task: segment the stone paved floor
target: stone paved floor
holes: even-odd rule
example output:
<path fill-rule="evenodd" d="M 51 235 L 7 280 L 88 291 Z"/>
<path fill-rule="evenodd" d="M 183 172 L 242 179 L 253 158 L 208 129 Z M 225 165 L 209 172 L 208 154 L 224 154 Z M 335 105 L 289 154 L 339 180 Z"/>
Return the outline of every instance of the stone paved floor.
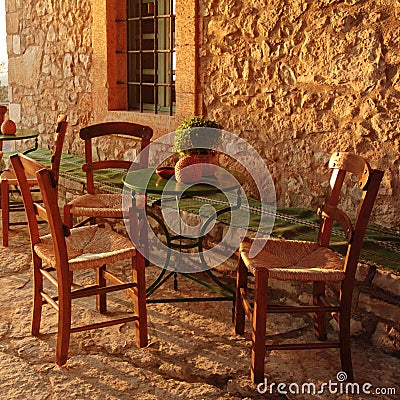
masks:
<path fill-rule="evenodd" d="M 58 367 L 52 361 L 55 343 L 56 320 L 52 311 L 45 311 L 42 326 L 43 335 L 38 339 L 29 335 L 32 283 L 30 272 L 30 253 L 26 228 L 21 227 L 11 233 L 10 247 L 0 249 L 0 399 L 163 399 L 303 399 L 312 396 L 290 393 L 304 383 L 313 383 L 320 390 L 322 383 L 337 382 L 336 375 L 340 369 L 338 350 L 333 349 L 326 351 L 290 351 L 272 352 L 266 360 L 266 375 L 269 383 L 292 385 L 286 394 L 279 394 L 277 390 L 260 394 L 249 379 L 250 345 L 248 332 L 243 338 L 234 334 L 231 319 L 231 306 L 227 303 L 210 303 L 152 304 L 148 305 L 150 345 L 144 349 L 135 348 L 134 328 L 130 324 L 72 335 L 69 360 L 64 367 Z M 354 341 L 353 346 L 353 358 L 356 380 L 360 387 L 368 382 L 372 385 L 371 392 L 377 388 L 394 388 L 400 393 L 400 360 L 383 353 L 368 343 Z M 272 321 L 271 329 L 295 336 L 311 336 L 303 330 L 306 324 L 301 317 Z M 399 394 L 381 396 L 363 393 L 358 395 L 333 394 L 326 385 L 323 392 L 312 397 L 319 399 L 367 399 L 372 398 L 397 399 Z M 203 289 L 187 280 L 180 280 L 180 289 L 177 294 L 167 285 L 160 290 L 160 295 L 178 295 L 201 293 Z M 76 317 L 87 320 L 96 315 L 93 303 L 89 300 L 78 303 Z M 129 305 L 122 296 L 110 300 L 110 309 L 114 304 L 126 309 Z M 81 281 L 88 280 L 87 275 L 81 275 Z"/>

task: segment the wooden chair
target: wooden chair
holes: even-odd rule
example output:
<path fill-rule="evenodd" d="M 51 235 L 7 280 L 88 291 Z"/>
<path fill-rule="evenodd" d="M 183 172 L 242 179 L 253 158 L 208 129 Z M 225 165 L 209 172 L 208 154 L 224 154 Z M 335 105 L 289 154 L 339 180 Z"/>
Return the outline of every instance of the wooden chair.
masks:
<path fill-rule="evenodd" d="M 12 162 L 22 194 L 29 226 L 33 263 L 34 289 L 32 331 L 33 336 L 39 335 L 42 307 L 44 303 L 50 304 L 58 313 L 58 329 L 55 362 L 61 366 L 67 362 L 70 337 L 72 333 L 135 321 L 136 327 L 136 340 L 139 347 L 147 346 L 147 315 L 146 311 L 144 259 L 129 239 L 108 229 L 93 225 L 70 229 L 63 224 L 57 202 L 57 184 L 55 173 L 21 153 L 11 157 Z M 75 327 L 71 327 L 71 312 L 72 300 L 89 296 L 97 296 L 97 310 L 102 314 L 106 313 L 106 294 L 122 289 L 133 299 L 135 312 L 132 316 Z M 83 269 L 95 269 L 98 284 L 73 291 L 72 290 L 74 272 Z M 116 262 L 122 260 L 131 260 L 133 282 L 126 283 L 106 269 L 106 264 Z M 43 206 L 33 201 L 27 176 L 36 176 L 43 200 Z M 37 215 L 48 222 L 51 234 L 43 236 L 39 235 Z M 53 296 L 44 289 L 44 277 L 57 289 L 57 295 Z M 107 286 L 107 281 L 113 282 L 112 286 Z"/>
<path fill-rule="evenodd" d="M 342 368 L 349 380 L 353 380 L 353 373 L 350 343 L 350 316 L 353 290 L 357 265 L 366 229 L 383 174 L 382 171 L 372 169 L 362 157 L 348 153 L 334 153 L 330 159 L 329 167 L 333 169 L 331 180 L 331 192 L 326 205 L 319 209 L 321 223 L 317 243 L 270 238 L 266 240 L 259 239 L 243 241 L 240 248 L 238 265 L 235 319 L 235 332 L 243 335 L 245 327 L 245 316 L 249 317 L 252 333 L 251 379 L 256 383 L 264 381 L 264 361 L 266 350 L 274 350 L 339 348 Z M 266 316 L 270 313 L 282 313 L 313 313 L 315 330 L 319 342 L 311 343 L 298 343 L 265 345 L 266 327 Z M 313 283 L 313 305 L 304 306 L 274 305 L 267 304 L 268 296 L 267 291 L 269 278 L 284 281 L 295 281 Z M 338 206 L 345 176 L 356 176 L 358 187 L 362 193 L 353 225 L 350 219 Z M 328 248 L 334 220 L 342 227 L 347 238 L 347 252 L 344 260 Z M 327 341 L 326 313 L 331 313 L 338 323 L 339 341 Z M 325 293 L 326 285 L 335 288 L 340 294 L 337 302 L 330 303 Z M 254 297 L 251 302 L 247 285 L 248 273 L 254 275 Z M 252 243 L 259 249 L 263 249 L 254 257 L 250 258 L 249 253 Z"/>
<path fill-rule="evenodd" d="M 87 193 L 74 199 L 64 207 L 64 221 L 67 226 L 72 227 L 73 223 L 73 216 L 87 217 L 79 225 L 86 223 L 88 219 L 92 222 L 96 217 L 109 218 L 123 218 L 122 203 L 122 195 L 111 193 L 96 193 L 94 182 L 94 171 L 108 169 L 119 169 L 128 170 L 131 168 L 139 169 L 148 167 L 148 152 L 144 149 L 149 145 L 153 132 L 150 127 L 128 122 L 107 122 L 89 126 L 81 129 L 79 137 L 85 141 L 85 163 L 82 168 L 86 175 L 87 184 L 86 187 Z M 136 163 L 120 160 L 108 160 L 94 161 L 92 147 L 94 138 L 115 136 L 116 135 L 122 135 L 140 139 L 140 161 Z"/>
<path fill-rule="evenodd" d="M 17 179 L 13 170 L 6 170 L 0 175 L 2 197 L 1 201 L 2 211 L 2 245 L 7 248 L 9 240 L 9 227 L 16 225 L 24 225 L 27 223 L 23 221 L 10 222 L 10 212 L 24 211 L 22 203 L 16 201 L 14 204 L 10 204 L 10 186 L 17 186 Z M 52 149 L 51 168 L 55 175 L 56 180 L 58 181 L 59 171 L 63 145 L 68 123 L 67 122 L 67 116 L 63 114 L 60 114 L 57 120 L 56 135 L 56 139 L 55 144 Z M 32 186 L 37 185 L 37 181 L 34 177 L 30 177 L 28 180 L 29 185 Z"/>
<path fill-rule="evenodd" d="M 5 164 L 3 158 L 3 143 L 4 142 L 0 141 L 0 172 L 4 170 L 5 166 Z M 6 106 L 1 106 L 0 104 L 0 128 L 5 118 L 5 114 L 6 114 L 8 110 Z M 1 131 L 0 133 L 1 135 Z"/>

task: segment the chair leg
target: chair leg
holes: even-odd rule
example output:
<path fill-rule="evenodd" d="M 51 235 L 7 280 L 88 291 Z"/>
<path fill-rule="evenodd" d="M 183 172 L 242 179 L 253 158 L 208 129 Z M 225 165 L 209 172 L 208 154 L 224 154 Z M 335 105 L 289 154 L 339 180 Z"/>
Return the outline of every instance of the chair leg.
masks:
<path fill-rule="evenodd" d="M 325 341 L 327 340 L 327 327 L 326 312 L 315 312 L 314 315 L 314 328 L 315 334 L 318 340 Z M 320 296 L 325 296 L 325 282 L 318 281 L 313 283 L 313 305 L 322 305 L 319 300 Z"/>
<path fill-rule="evenodd" d="M 340 354 L 342 371 L 344 371 L 347 375 L 347 380 L 352 381 L 354 380 L 351 352 L 350 331 L 350 305 L 347 307 L 342 306 L 342 310 L 339 315 L 338 326 L 339 332 Z"/>
<path fill-rule="evenodd" d="M 252 349 L 251 372 L 251 378 L 254 383 L 260 383 L 264 381 L 264 376 L 265 346 L 266 324 L 267 303 L 268 273 L 265 269 L 257 269 L 255 275 L 254 302 L 252 328 Z"/>
<path fill-rule="evenodd" d="M 55 362 L 61 366 L 67 362 L 71 330 L 71 310 L 72 306 L 71 293 L 72 273 L 70 273 L 68 279 L 69 282 L 63 282 L 59 280 L 59 298 L 58 327 Z"/>
<path fill-rule="evenodd" d="M 97 295 L 96 296 L 96 303 L 97 309 L 101 314 L 105 314 L 107 310 L 106 298 L 106 294 L 99 294 Z M 103 273 L 106 269 L 106 265 L 102 266 L 96 270 L 96 277 L 97 285 L 100 287 L 105 287 L 107 283 Z"/>
<path fill-rule="evenodd" d="M 146 291 L 145 268 L 145 260 L 142 254 L 138 250 L 136 256 L 132 260 L 132 268 L 133 280 L 138 285 L 134 289 L 135 293 L 134 304 L 135 311 L 138 317 L 138 321 L 135 321 L 136 329 L 136 343 L 139 348 L 146 347 L 148 344 L 147 314 L 146 299 Z"/>
<path fill-rule="evenodd" d="M 9 186 L 7 181 L 3 180 L 1 183 L 1 191 L 2 197 L 1 195 L 2 217 L 2 245 L 5 247 L 9 246 L 8 245 L 9 221 Z"/>
<path fill-rule="evenodd" d="M 243 305 L 242 297 L 241 292 L 242 289 L 247 290 L 247 284 L 248 278 L 247 269 L 242 259 L 239 254 L 239 257 L 237 271 L 236 286 L 236 290 L 235 311 L 234 318 L 235 334 L 243 334 L 245 329 L 245 313 Z"/>
<path fill-rule="evenodd" d="M 67 205 L 64 206 L 64 223 L 67 227 L 72 228 L 73 224 L 73 216 L 70 211 L 71 207 L 68 203 Z"/>
<path fill-rule="evenodd" d="M 41 316 L 42 312 L 43 300 L 41 294 L 43 287 L 43 277 L 39 269 L 42 267 L 42 261 L 35 253 L 33 256 L 33 277 L 34 283 L 33 306 L 31 332 L 33 336 L 38 336 L 40 332 L 40 328 Z"/>

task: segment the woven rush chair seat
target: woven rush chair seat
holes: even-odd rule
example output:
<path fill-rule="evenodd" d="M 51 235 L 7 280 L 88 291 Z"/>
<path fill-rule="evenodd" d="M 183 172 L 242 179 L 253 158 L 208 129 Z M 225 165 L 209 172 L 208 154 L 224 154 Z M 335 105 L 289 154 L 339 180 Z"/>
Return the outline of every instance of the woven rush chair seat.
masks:
<path fill-rule="evenodd" d="M 66 243 L 68 255 L 68 263 L 70 271 L 98 267 L 100 262 L 107 264 L 112 263 L 132 257 L 136 257 L 136 250 L 129 239 L 108 229 L 94 225 L 70 229 L 70 235 L 66 238 Z M 56 258 L 54 252 L 54 243 L 51 235 L 40 236 L 40 243 L 35 244 L 34 249 L 41 259 L 50 265 L 56 267 Z"/>
<path fill-rule="evenodd" d="M 353 291 L 358 261 L 367 227 L 383 175 L 382 171 L 372 169 L 365 159 L 355 154 L 338 152 L 331 155 L 328 167 L 332 170 L 326 203 L 318 209 L 317 213 L 320 218 L 320 224 L 317 240 L 313 242 L 272 238 L 266 239 L 244 239 L 239 250 L 236 285 L 235 322 L 235 330 L 237 334 L 245 334 L 245 316 L 249 319 L 252 339 L 251 378 L 255 383 L 263 382 L 266 350 L 300 350 L 334 348 L 340 348 L 341 369 L 350 381 L 354 380 L 350 341 L 350 320 Z M 278 341 L 266 344 L 267 318 L 270 313 L 313 314 L 314 330 L 317 341 L 305 343 Z M 312 298 L 309 305 L 273 303 L 269 299 L 269 279 L 300 282 L 309 287 Z M 343 259 L 330 249 L 332 229 L 337 226 L 342 229 L 343 236 L 347 239 L 346 255 Z M 338 341 L 328 340 L 327 315 L 337 322 L 338 330 Z M 353 204 L 355 209 L 353 221 L 339 206 L 344 203 Z M 248 289 L 249 276 L 254 277 L 254 290 Z M 354 196 L 349 200 L 346 196 L 349 192 Z"/>
<path fill-rule="evenodd" d="M 87 193 L 77 197 L 64 206 L 64 223 L 69 227 L 74 226 L 74 221 L 74 217 L 86 217 L 75 225 L 80 226 L 88 223 L 95 223 L 96 218 L 117 218 L 121 219 L 124 217 L 122 207 L 122 194 L 104 193 L 98 193 L 95 188 L 94 179 L 94 172 L 100 170 L 107 171 L 115 171 L 117 170 L 126 172 L 130 169 L 140 169 L 147 168 L 148 164 L 148 152 L 146 148 L 150 143 L 153 133 L 150 127 L 134 123 L 126 122 L 105 122 L 84 127 L 80 131 L 80 138 L 84 140 L 85 148 L 85 162 L 82 168 L 86 175 L 86 187 Z M 133 142 L 136 139 L 140 148 L 140 153 L 137 163 L 119 159 L 114 159 L 96 160 L 93 154 L 100 140 L 112 140 L 114 135 L 120 139 L 124 137 L 129 139 Z"/>
<path fill-rule="evenodd" d="M 88 215 L 107 218 L 121 218 L 123 213 L 122 206 L 122 199 L 120 194 L 107 194 L 100 193 L 96 194 L 85 194 L 76 198 L 69 202 L 69 210 L 70 214 L 78 216 L 90 216 Z"/>
<path fill-rule="evenodd" d="M 254 274 L 258 268 L 268 270 L 268 277 L 281 280 L 293 280 L 309 282 L 316 281 L 341 281 L 346 277 L 343 271 L 344 263 L 344 259 L 328 248 L 317 245 L 319 244 L 303 241 L 291 241 L 272 238 L 268 240 L 257 239 L 251 243 L 247 241 L 241 243 L 240 248 L 240 252 L 243 260 L 247 268 Z M 249 258 L 250 246 L 255 242 L 256 248 L 261 248 L 261 251 L 253 258 Z"/>

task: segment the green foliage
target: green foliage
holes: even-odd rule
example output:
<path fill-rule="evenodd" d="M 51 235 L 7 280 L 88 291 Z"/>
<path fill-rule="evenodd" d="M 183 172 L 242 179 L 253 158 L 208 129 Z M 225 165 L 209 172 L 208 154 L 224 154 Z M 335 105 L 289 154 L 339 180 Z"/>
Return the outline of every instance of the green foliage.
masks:
<path fill-rule="evenodd" d="M 182 122 L 177 129 L 175 134 L 173 150 L 182 153 L 188 152 L 191 153 L 197 152 L 204 153 L 211 151 L 209 149 L 218 144 L 221 139 L 221 131 L 222 127 L 217 122 L 197 116 L 195 116 L 187 119 Z"/>

